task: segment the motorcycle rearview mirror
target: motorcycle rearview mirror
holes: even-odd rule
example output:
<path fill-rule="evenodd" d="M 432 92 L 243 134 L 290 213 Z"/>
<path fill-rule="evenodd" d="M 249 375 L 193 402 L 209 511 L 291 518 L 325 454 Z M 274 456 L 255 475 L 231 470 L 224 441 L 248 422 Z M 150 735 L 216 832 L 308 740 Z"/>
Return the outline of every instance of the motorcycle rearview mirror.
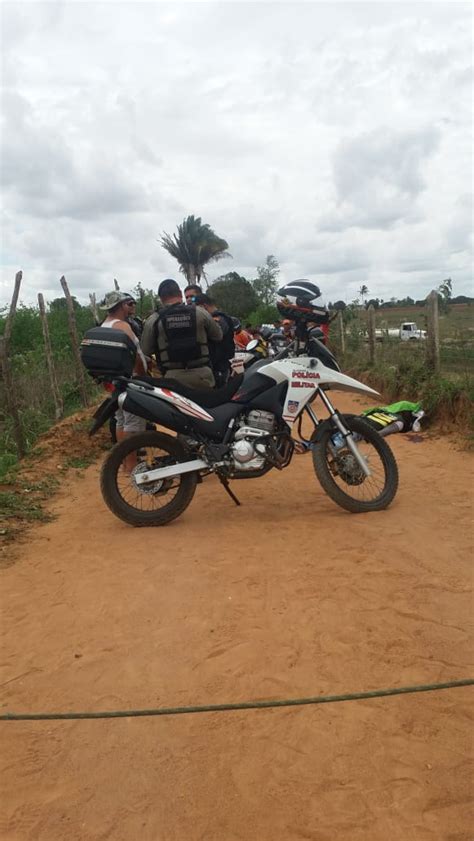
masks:
<path fill-rule="evenodd" d="M 254 339 L 249 342 L 246 346 L 246 351 L 251 351 L 255 350 L 258 346 L 260 342 L 256 339 Z"/>
<path fill-rule="evenodd" d="M 319 327 L 315 327 L 311 329 L 310 328 L 309 334 L 311 338 L 319 340 L 323 340 L 324 338 L 324 333 Z"/>

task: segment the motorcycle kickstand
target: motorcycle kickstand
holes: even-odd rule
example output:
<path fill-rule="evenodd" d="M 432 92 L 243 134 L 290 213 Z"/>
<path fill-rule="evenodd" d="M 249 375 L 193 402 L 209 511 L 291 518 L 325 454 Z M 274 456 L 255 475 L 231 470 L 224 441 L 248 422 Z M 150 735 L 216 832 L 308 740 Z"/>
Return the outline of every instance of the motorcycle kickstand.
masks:
<path fill-rule="evenodd" d="M 227 493 L 231 498 L 237 506 L 241 506 L 240 502 L 229 486 L 228 480 L 224 477 L 219 475 L 218 478 Z"/>

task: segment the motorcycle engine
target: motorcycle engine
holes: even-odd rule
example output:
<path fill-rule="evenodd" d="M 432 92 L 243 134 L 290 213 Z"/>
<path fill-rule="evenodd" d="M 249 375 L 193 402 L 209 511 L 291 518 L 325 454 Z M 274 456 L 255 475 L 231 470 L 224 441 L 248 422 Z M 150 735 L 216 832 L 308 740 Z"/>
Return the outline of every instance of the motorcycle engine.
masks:
<path fill-rule="evenodd" d="M 251 471 L 261 469 L 265 463 L 265 444 L 262 440 L 259 446 L 259 439 L 275 431 L 276 424 L 274 414 L 261 410 L 251 410 L 240 427 L 235 434 L 231 450 L 234 462 L 233 468 L 240 471 L 245 470 Z"/>

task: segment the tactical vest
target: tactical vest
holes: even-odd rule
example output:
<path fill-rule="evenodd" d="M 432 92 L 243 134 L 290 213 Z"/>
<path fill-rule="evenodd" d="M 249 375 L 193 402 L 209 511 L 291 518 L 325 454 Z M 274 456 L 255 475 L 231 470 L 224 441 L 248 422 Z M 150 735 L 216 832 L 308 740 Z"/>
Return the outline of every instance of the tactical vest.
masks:
<path fill-rule="evenodd" d="M 156 324 L 156 350 L 157 358 L 162 366 L 166 368 L 179 367 L 177 368 L 196 367 L 196 360 L 201 360 L 203 356 L 203 350 L 197 338 L 196 307 L 182 304 L 175 304 L 167 307 L 159 314 Z M 166 338 L 166 344 L 165 348 L 160 348 L 158 338 L 159 324 L 163 328 Z"/>

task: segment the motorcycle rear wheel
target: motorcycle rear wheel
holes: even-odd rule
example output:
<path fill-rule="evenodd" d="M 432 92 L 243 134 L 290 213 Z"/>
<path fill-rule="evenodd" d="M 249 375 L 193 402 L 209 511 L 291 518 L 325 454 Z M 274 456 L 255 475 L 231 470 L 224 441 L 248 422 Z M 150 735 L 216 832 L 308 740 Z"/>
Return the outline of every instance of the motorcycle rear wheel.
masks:
<path fill-rule="evenodd" d="M 348 448 L 344 446 L 334 452 L 330 440 L 337 430 L 328 425 L 316 444 L 316 432 L 313 437 L 315 441 L 312 452 L 314 469 L 321 486 L 331 499 L 344 509 L 354 513 L 361 513 L 382 510 L 388 507 L 395 497 L 398 487 L 398 470 L 396 461 L 392 451 L 386 441 L 362 419 L 357 417 L 344 417 L 344 424 L 353 432 L 357 434 L 357 446 L 362 455 L 368 458 L 368 463 L 372 473 L 371 477 L 366 477 Z"/>
<path fill-rule="evenodd" d="M 137 527 L 165 525 L 180 516 L 192 501 L 197 483 L 197 473 L 184 474 L 172 479 L 159 480 L 153 485 L 141 489 L 133 480 L 134 474 L 158 467 L 184 462 L 193 457 L 176 438 L 157 432 L 143 432 L 124 439 L 111 450 L 103 465 L 101 475 L 101 490 L 104 501 L 115 516 L 127 523 Z M 126 459 L 137 461 L 130 473 L 125 470 Z"/>

